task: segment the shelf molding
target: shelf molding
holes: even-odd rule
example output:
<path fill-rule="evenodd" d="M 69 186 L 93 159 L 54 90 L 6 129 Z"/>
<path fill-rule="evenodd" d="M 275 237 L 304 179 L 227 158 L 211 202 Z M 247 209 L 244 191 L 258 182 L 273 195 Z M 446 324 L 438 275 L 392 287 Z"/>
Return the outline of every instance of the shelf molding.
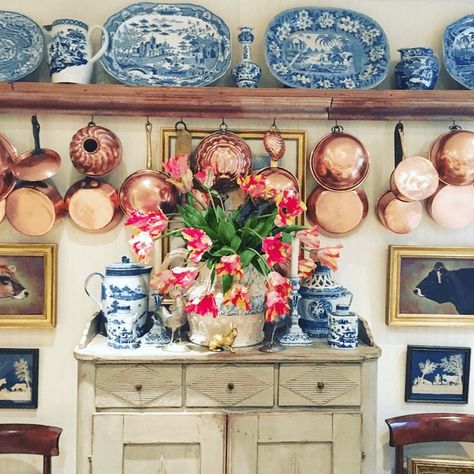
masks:
<path fill-rule="evenodd" d="M 299 120 L 474 120 L 474 91 L 464 90 L 405 91 L 383 89 L 361 90 L 348 90 L 269 88 L 245 89 L 233 87 L 175 87 L 131 86 L 116 84 L 64 84 L 17 82 L 13 83 L 0 83 L 0 111 L 4 112 L 88 115 L 143 116 L 197 118 L 212 117 L 231 119 L 269 119 L 273 118 Z"/>

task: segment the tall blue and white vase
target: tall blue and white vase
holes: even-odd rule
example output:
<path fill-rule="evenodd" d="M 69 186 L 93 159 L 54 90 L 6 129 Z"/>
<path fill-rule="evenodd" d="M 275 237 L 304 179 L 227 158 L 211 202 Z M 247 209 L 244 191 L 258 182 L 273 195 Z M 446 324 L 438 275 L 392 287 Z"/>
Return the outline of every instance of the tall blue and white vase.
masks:
<path fill-rule="evenodd" d="M 427 90 L 434 89 L 437 80 L 439 75 L 440 68 L 438 60 L 432 49 L 425 47 L 417 47 L 415 48 L 404 48 L 398 49 L 401 55 L 401 61 L 396 65 L 394 73 L 395 83 L 396 89 Z"/>
<path fill-rule="evenodd" d="M 345 304 L 337 304 L 335 311 L 329 314 L 328 323 L 329 330 L 328 337 L 328 345 L 334 349 L 354 349 L 358 347 L 358 317 L 356 313 L 349 311 L 349 305 Z"/>
<path fill-rule="evenodd" d="M 251 53 L 251 45 L 254 40 L 254 36 L 252 32 L 253 28 L 246 26 L 240 27 L 240 31 L 238 35 L 238 40 L 242 46 L 242 60 L 232 68 L 232 76 L 237 87 L 246 88 L 256 88 L 261 75 L 261 68 L 252 60 Z"/>
<path fill-rule="evenodd" d="M 310 336 L 316 338 L 328 338 L 328 315 L 336 309 L 336 304 L 352 300 L 352 293 L 333 279 L 331 269 L 326 266 L 322 266 L 318 265 L 311 277 L 302 281 L 300 290 L 299 290 L 301 297 L 298 303 L 298 311 L 300 315 L 300 319 L 299 323 L 302 329 Z"/>

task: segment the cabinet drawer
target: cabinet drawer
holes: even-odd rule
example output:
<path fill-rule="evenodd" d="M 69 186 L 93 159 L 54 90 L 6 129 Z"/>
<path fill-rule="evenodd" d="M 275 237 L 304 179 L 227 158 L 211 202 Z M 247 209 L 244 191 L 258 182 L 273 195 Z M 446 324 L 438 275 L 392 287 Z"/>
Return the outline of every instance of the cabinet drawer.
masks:
<path fill-rule="evenodd" d="M 361 401 L 360 386 L 360 364 L 335 364 L 281 364 L 279 376 L 278 395 L 278 402 L 280 406 L 359 406 Z"/>
<path fill-rule="evenodd" d="M 219 365 L 198 365 L 188 366 L 186 370 L 186 407 L 212 407 L 241 406 L 264 407 L 273 406 L 274 400 L 274 369 L 272 365 L 242 364 L 237 365 L 231 364 L 223 364 Z"/>
<path fill-rule="evenodd" d="M 133 364 L 107 365 L 97 365 L 96 377 L 95 405 L 99 408 L 132 407 L 182 407 L 182 369 L 180 365 L 160 366 L 149 364 L 131 365 Z"/>

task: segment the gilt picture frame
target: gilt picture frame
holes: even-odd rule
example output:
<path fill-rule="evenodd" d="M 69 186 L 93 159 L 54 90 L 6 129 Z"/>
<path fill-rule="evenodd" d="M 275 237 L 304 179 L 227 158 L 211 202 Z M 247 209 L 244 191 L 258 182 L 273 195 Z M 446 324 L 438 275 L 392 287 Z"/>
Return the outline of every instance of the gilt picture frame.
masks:
<path fill-rule="evenodd" d="M 405 392 L 405 401 L 410 402 L 445 403 L 464 404 L 468 403 L 471 348 L 466 347 L 420 346 L 414 346 L 408 345 L 407 350 Z"/>
<path fill-rule="evenodd" d="M 447 459 L 441 458 L 408 458 L 408 474 L 474 474 L 474 460 Z"/>
<path fill-rule="evenodd" d="M 301 196 L 306 196 L 306 178 L 305 159 L 307 151 L 307 135 L 305 131 L 283 131 L 280 132 L 285 142 L 286 148 L 286 152 L 280 162 L 280 166 L 286 169 L 294 174 L 300 184 L 300 190 Z M 267 130 L 236 130 L 232 129 L 231 131 L 242 137 L 249 146 L 252 152 L 252 170 L 253 172 L 266 167 L 270 165 L 270 158 L 263 145 L 263 136 Z M 161 154 L 160 152 L 161 159 L 158 170 L 162 168 L 162 163 L 174 155 L 177 132 L 176 128 L 162 128 L 160 132 Z M 203 138 L 216 131 L 215 129 L 189 129 L 192 135 L 192 150 L 194 151 L 197 146 Z M 163 238 L 161 248 L 161 262 L 166 254 L 175 246 L 170 243 L 169 238 Z M 304 222 L 304 215 L 301 221 Z"/>
<path fill-rule="evenodd" d="M 0 244 L 0 295 L 0 327 L 47 328 L 56 327 L 56 289 L 57 267 L 57 244 Z"/>
<path fill-rule="evenodd" d="M 387 324 L 397 326 L 465 326 L 474 325 L 474 247 L 400 246 L 389 246 L 387 294 Z"/>
<path fill-rule="evenodd" d="M 39 361 L 39 349 L 0 348 L 0 408 L 38 408 L 38 383 Z"/>

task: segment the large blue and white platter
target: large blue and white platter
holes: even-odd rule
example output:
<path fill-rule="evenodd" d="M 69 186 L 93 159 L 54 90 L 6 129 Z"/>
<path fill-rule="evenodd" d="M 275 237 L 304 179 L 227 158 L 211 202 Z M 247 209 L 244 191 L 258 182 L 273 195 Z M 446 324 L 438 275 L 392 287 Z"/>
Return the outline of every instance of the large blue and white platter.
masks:
<path fill-rule="evenodd" d="M 27 16 L 15 12 L 7 11 L 0 11 L 0 81 L 16 81 L 26 76 L 35 71 L 42 61 L 44 50 L 44 37 L 40 26 Z"/>
<path fill-rule="evenodd" d="M 458 82 L 467 88 L 474 89 L 474 15 L 470 14 L 460 19 L 449 25 L 445 30 L 443 36 L 443 59 L 445 67 L 449 74 Z"/>
<path fill-rule="evenodd" d="M 161 4 L 145 2 L 129 6 L 108 18 L 104 26 L 110 37 L 109 47 L 100 61 L 107 72 L 121 82 L 131 85 L 189 86 L 204 86 L 215 81 L 225 73 L 231 63 L 231 44 L 229 28 L 222 20 L 204 7 L 188 4 Z"/>
<path fill-rule="evenodd" d="M 279 81 L 290 87 L 309 88 L 368 89 L 376 86 L 387 76 L 390 59 L 388 40 L 381 26 L 368 16 L 351 10 L 336 8 L 302 7 L 284 11 L 275 16 L 268 25 L 265 35 L 265 58 L 271 72 Z"/>

